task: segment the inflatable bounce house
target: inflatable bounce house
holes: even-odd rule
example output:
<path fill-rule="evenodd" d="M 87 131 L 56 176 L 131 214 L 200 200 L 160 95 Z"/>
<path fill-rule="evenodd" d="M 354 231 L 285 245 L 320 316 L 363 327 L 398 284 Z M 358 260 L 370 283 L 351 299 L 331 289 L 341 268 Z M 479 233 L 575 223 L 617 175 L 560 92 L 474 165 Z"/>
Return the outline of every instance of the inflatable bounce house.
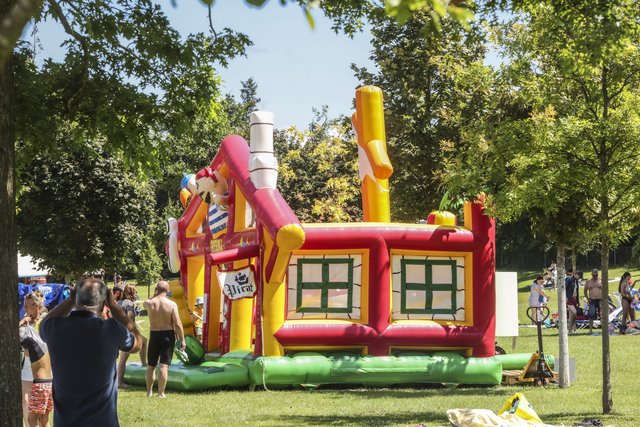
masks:
<path fill-rule="evenodd" d="M 187 326 L 191 326 L 188 310 L 193 310 L 196 298 L 204 297 L 202 338 L 207 361 L 196 365 L 180 364 L 171 365 L 168 388 L 194 390 L 223 386 L 350 384 L 386 385 L 404 383 L 500 384 L 505 359 L 495 358 L 495 225 L 480 202 L 465 203 L 463 224 L 458 224 L 455 214 L 440 211 L 429 214 L 425 225 L 390 223 L 389 177 L 394 173 L 386 149 L 382 91 L 377 87 L 358 88 L 352 121 L 357 137 L 364 219 L 357 223 L 301 223 L 277 189 L 278 164 L 273 152 L 273 113 L 256 111 L 250 115 L 250 142 L 235 134 L 224 139 L 212 163 L 194 175 L 184 177 L 180 197 L 186 209 L 179 220 L 168 220 L 170 236 L 167 247 L 170 270 L 180 273 L 180 280 L 172 283 Z M 128 366 L 127 382 L 144 385 L 144 369 Z M 527 353 L 513 361 L 522 368 L 530 357 Z"/>

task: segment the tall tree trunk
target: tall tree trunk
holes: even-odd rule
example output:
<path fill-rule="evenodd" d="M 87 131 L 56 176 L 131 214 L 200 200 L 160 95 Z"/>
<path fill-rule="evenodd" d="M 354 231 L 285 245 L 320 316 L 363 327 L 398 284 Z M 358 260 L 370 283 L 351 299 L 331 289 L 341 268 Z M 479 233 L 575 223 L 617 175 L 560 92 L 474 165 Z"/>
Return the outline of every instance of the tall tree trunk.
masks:
<path fill-rule="evenodd" d="M 569 386 L 569 351 L 568 338 L 567 315 L 567 310 L 565 284 L 565 249 L 563 244 L 557 243 L 557 287 L 558 309 L 559 317 L 558 321 L 559 341 L 559 384 L 561 388 L 565 388 Z"/>
<path fill-rule="evenodd" d="M 601 235 L 601 268 L 602 292 L 601 309 L 602 343 L 603 385 L 602 395 L 603 411 L 604 414 L 612 413 L 613 409 L 610 358 L 609 315 L 609 307 L 608 303 L 609 291 L 608 277 L 609 259 L 609 231 L 610 221 L 609 214 L 610 210 L 609 201 L 609 194 L 605 191 L 600 198 L 601 207 L 600 212 L 600 220 L 604 228 Z M 603 63 L 602 69 L 601 86 L 603 104 L 602 113 L 602 121 L 606 123 L 608 119 L 609 107 L 610 100 L 608 93 L 608 69 L 607 65 Z M 599 164 L 600 181 L 604 183 L 609 172 L 607 142 L 605 138 L 600 138 Z"/>
<path fill-rule="evenodd" d="M 602 401 L 604 414 L 612 413 L 613 409 L 611 374 L 610 349 L 609 324 L 609 307 L 608 302 L 609 288 L 608 279 L 609 257 L 609 240 L 608 235 L 604 234 L 601 239 L 601 273 L 602 287 L 601 314 L 602 336 L 602 360 L 603 380 Z"/>
<path fill-rule="evenodd" d="M 577 270 L 577 253 L 575 249 L 572 249 L 571 252 L 571 266 L 574 272 L 578 271 Z"/>
<path fill-rule="evenodd" d="M 12 426 L 22 426 L 20 368 L 18 327 L 17 261 L 14 178 L 15 166 L 15 138 L 12 114 L 13 82 L 12 60 L 8 59 L 0 68 L 0 324 L 5 326 L 0 334 L 0 419 L 3 425 Z M 0 21 L 5 18 L 15 2 L 0 2 Z"/>

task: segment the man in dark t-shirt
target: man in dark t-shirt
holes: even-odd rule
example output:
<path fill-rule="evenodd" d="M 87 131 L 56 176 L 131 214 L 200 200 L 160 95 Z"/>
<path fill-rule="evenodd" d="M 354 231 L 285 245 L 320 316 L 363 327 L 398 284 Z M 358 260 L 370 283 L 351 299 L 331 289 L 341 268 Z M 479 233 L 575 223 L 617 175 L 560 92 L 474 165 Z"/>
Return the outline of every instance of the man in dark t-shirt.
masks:
<path fill-rule="evenodd" d="M 54 423 L 55 427 L 75 426 L 110 427 L 119 426 L 117 415 L 117 397 L 116 360 L 119 350 L 137 352 L 141 342 L 140 335 L 135 325 L 117 304 L 111 292 L 101 280 L 89 277 L 81 280 L 68 299 L 51 311 L 40 327 L 41 336 L 48 345 L 53 373 Z M 114 318 L 103 320 L 100 316 L 105 305 L 109 308 Z"/>

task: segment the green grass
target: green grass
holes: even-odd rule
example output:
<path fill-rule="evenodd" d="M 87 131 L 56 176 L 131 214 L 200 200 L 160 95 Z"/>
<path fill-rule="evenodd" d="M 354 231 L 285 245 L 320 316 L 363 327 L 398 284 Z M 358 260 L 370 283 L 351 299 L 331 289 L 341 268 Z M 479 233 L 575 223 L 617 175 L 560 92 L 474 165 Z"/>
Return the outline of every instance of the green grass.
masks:
<path fill-rule="evenodd" d="M 395 388 L 373 389 L 362 388 L 279 391 L 218 391 L 199 393 L 181 393 L 169 391 L 167 399 L 146 398 L 141 388 L 132 387 L 119 393 L 119 417 L 123 426 L 232 426 L 249 425 L 272 426 L 320 426 L 324 425 L 345 426 L 401 426 L 422 423 L 430 426 L 448 425 L 446 410 L 453 408 L 483 408 L 498 411 L 508 397 L 517 392 L 523 392 L 545 423 L 571 426 L 585 418 L 598 418 L 603 420 L 605 425 L 626 426 L 637 426 L 635 359 L 634 351 L 640 342 L 640 336 L 611 336 L 611 349 L 614 415 L 601 416 L 601 337 L 589 336 L 583 331 L 569 338 L 570 354 L 577 359 L 577 383 L 568 389 L 527 387 L 455 388 Z M 498 343 L 509 352 L 531 352 L 537 348 L 536 328 L 521 328 L 513 350 L 511 338 L 498 339 Z M 558 329 L 543 329 L 543 340 L 546 352 L 558 355 Z M 528 298 L 528 291 L 519 293 L 520 323 L 527 323 L 524 313 Z M 536 273 L 526 273 L 519 276 L 521 289 L 531 283 Z M 553 312 L 557 306 L 555 291 L 551 291 L 554 296 L 549 305 Z M 610 278 L 619 277 L 624 270 L 611 270 Z M 142 317 L 141 330 L 148 331 L 148 322 Z M 635 277 L 640 271 L 632 271 Z M 140 288 L 141 295 L 147 289 Z"/>

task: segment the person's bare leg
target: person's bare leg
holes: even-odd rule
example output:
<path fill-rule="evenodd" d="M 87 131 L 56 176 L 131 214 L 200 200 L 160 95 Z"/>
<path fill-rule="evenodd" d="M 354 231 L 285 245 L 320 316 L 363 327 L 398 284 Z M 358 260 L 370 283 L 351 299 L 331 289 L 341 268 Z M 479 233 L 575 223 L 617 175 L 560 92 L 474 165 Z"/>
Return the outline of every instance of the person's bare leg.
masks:
<path fill-rule="evenodd" d="M 28 417 L 28 423 L 29 427 L 37 427 L 39 426 L 39 422 L 40 414 L 32 413 L 34 412 L 29 412 Z"/>
<path fill-rule="evenodd" d="M 622 320 L 620 328 L 620 334 L 625 334 L 626 328 L 627 320 L 630 315 L 629 313 L 629 309 L 630 305 L 628 301 L 623 299 L 621 304 L 622 306 Z"/>
<path fill-rule="evenodd" d="M 147 397 L 151 397 L 153 393 L 153 387 L 155 380 L 155 367 L 149 366 L 147 366 L 146 376 L 147 396 Z"/>
<path fill-rule="evenodd" d="M 47 414 L 40 414 L 39 417 L 39 427 L 50 427 L 49 420 L 49 413 L 45 413 Z"/>
<path fill-rule="evenodd" d="M 147 365 L 147 345 L 148 341 L 146 337 L 142 336 L 141 335 L 142 341 L 141 348 L 139 354 L 142 367 L 146 367 Z"/>
<path fill-rule="evenodd" d="M 165 396 L 164 392 L 168 379 L 168 365 L 164 364 L 160 364 L 160 366 L 158 378 L 158 395 L 159 397 L 164 398 Z"/>
<path fill-rule="evenodd" d="M 575 331 L 576 327 L 576 322 L 577 312 L 575 306 L 571 305 L 570 304 L 567 308 L 568 320 L 568 333 L 572 335 Z"/>
<path fill-rule="evenodd" d="M 24 424 L 28 426 L 28 412 L 29 396 L 31 389 L 32 385 L 32 381 L 22 381 L 22 404 L 23 416 Z"/>
<path fill-rule="evenodd" d="M 126 363 L 129 357 L 129 353 L 120 351 L 120 357 L 118 362 L 117 371 L 118 383 L 118 387 L 125 387 L 124 380 L 124 376 L 126 367 Z"/>

